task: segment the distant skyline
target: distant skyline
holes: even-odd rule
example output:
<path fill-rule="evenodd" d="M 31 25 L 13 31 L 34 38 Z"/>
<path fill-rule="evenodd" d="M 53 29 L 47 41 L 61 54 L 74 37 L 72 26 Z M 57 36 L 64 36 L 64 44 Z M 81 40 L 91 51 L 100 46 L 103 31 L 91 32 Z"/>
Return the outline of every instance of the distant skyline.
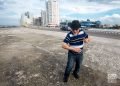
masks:
<path fill-rule="evenodd" d="M 70 20 L 76 19 L 81 20 L 85 20 L 89 19 L 95 21 L 99 20 L 104 24 L 119 24 L 120 26 L 120 0 L 59 0 L 60 12 L 60 19 L 67 20 L 65 19 Z M 45 1 L 47 0 L 27 0 L 29 1 L 21 0 L 0 0 L 0 25 L 19 25 L 20 18 L 22 13 L 29 11 L 33 16 L 38 17 L 36 16 L 41 16 L 40 14 L 41 10 L 45 10 Z"/>

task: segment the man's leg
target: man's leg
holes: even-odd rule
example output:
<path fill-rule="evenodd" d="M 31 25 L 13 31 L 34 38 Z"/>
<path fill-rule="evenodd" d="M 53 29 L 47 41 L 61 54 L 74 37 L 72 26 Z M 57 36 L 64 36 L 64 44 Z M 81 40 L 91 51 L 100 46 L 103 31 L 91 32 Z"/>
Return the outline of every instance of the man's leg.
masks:
<path fill-rule="evenodd" d="M 76 57 L 75 62 L 76 60 L 75 70 L 73 72 L 74 77 L 77 79 L 79 78 L 78 72 L 79 74 L 81 63 L 82 65 L 83 57 L 83 53 L 78 54 L 80 55 L 76 55 Z"/>
<path fill-rule="evenodd" d="M 68 60 L 67 64 L 64 75 L 64 82 L 67 82 L 71 71 L 74 64 L 74 55 L 73 54 L 69 52 L 68 55 Z"/>

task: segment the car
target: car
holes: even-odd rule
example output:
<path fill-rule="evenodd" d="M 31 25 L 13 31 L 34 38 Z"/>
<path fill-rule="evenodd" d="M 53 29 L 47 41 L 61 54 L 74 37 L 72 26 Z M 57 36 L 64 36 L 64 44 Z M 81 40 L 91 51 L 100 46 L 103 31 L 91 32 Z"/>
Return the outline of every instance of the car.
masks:
<path fill-rule="evenodd" d="M 65 31 L 70 31 L 72 29 L 68 26 L 63 26 L 59 28 L 62 30 Z"/>
<path fill-rule="evenodd" d="M 70 25 L 70 23 L 63 23 L 60 25 L 60 29 L 64 31 L 70 31 L 71 30 Z"/>

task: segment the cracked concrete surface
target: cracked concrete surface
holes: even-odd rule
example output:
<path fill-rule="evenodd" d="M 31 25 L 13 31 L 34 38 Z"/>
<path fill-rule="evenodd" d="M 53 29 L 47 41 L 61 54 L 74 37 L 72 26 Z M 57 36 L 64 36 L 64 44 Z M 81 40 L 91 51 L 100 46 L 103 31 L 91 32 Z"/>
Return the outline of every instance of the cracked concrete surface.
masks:
<path fill-rule="evenodd" d="M 65 37 L 66 33 L 51 31 L 38 30 L 26 28 L 18 28 L 20 29 L 0 30 L 0 80 L 0 86 L 81 86 L 119 86 L 120 84 L 120 83 L 119 79 L 116 80 L 116 83 L 108 83 L 107 76 L 108 78 L 107 74 L 117 74 L 117 78 L 119 78 L 120 78 L 120 62 L 120 58 L 119 60 L 120 55 L 119 50 L 120 52 L 120 40 L 97 37 L 95 37 L 91 36 L 92 40 L 92 42 L 88 44 L 85 45 L 84 52 L 85 50 L 83 65 L 81 69 L 80 79 L 79 80 L 75 80 L 73 76 L 71 75 L 68 83 L 66 84 L 62 82 L 63 75 L 67 59 L 67 51 L 61 48 L 61 44 L 64 37 Z"/>

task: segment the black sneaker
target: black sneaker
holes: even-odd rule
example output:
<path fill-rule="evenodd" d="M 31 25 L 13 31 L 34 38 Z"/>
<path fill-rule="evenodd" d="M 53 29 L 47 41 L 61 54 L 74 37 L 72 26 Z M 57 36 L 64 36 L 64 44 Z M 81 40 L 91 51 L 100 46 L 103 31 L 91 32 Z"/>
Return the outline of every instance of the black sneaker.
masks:
<path fill-rule="evenodd" d="M 79 75 L 77 73 L 73 73 L 73 76 L 77 79 L 79 79 Z"/>
<path fill-rule="evenodd" d="M 63 81 L 64 82 L 68 82 L 68 76 L 64 76 Z"/>

